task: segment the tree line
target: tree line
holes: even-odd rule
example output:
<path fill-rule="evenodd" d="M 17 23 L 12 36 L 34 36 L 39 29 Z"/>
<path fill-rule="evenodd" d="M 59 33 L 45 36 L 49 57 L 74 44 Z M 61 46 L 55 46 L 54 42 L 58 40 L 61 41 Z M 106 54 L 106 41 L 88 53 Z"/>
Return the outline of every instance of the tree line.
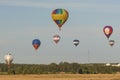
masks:
<path fill-rule="evenodd" d="M 119 73 L 120 71 L 120 67 L 112 66 L 107 66 L 103 63 L 104 64 L 100 63 L 102 64 L 98 63 L 100 64 L 96 63 L 97 64 L 93 63 L 95 64 L 91 63 L 87 64 L 71 63 L 65 62 L 61 62 L 58 64 L 54 63 L 48 64 L 15 64 L 15 63 L 10 66 L 12 67 L 8 68 L 6 64 L 2 63 L 0 63 L 0 74 L 53 74 L 64 73 L 79 74 L 108 74 Z"/>

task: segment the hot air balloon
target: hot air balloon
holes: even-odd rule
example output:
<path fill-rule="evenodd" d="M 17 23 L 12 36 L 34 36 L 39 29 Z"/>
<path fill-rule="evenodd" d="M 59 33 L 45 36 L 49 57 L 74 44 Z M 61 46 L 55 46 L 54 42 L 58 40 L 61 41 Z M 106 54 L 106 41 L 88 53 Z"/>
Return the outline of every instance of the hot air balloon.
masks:
<path fill-rule="evenodd" d="M 109 45 L 112 46 L 114 45 L 115 41 L 113 40 L 109 40 Z"/>
<path fill-rule="evenodd" d="M 53 37 L 53 41 L 57 44 L 60 40 L 60 36 L 58 35 L 54 35 Z"/>
<path fill-rule="evenodd" d="M 67 20 L 69 15 L 67 11 L 68 10 L 62 9 L 56 9 L 54 10 L 53 10 L 52 14 L 52 18 L 54 22 L 58 25 L 59 29 L 60 31 L 62 26 Z"/>
<path fill-rule="evenodd" d="M 74 41 L 73 39 L 73 43 L 76 47 L 79 43 L 79 40 L 75 39 Z"/>
<path fill-rule="evenodd" d="M 109 38 L 113 31 L 113 28 L 110 26 L 105 26 L 103 29 L 103 31 L 107 38 L 109 39 Z"/>
<path fill-rule="evenodd" d="M 6 62 L 6 63 L 8 66 L 9 69 L 13 60 L 13 58 L 11 54 L 7 54 L 7 56 L 6 54 L 4 58 Z"/>
<path fill-rule="evenodd" d="M 34 39 L 32 42 L 32 44 L 36 51 L 38 49 L 41 44 L 40 40 L 38 39 Z"/>

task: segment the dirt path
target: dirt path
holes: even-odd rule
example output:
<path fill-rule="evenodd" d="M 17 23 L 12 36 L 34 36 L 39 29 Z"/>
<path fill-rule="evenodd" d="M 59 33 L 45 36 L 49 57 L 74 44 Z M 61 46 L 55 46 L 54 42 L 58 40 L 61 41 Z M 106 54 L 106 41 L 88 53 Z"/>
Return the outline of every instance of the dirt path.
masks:
<path fill-rule="evenodd" d="M 40 75 L 0 75 L 0 80 L 120 80 L 120 74 L 43 74 L 45 75 L 42 74 Z"/>

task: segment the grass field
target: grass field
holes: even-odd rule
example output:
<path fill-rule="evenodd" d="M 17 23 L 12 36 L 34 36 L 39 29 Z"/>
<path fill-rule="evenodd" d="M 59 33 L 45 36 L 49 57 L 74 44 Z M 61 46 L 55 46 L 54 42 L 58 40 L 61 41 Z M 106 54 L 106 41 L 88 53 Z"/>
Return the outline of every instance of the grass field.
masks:
<path fill-rule="evenodd" d="M 120 74 L 42 74 L 40 75 L 0 75 L 0 80 L 120 80 Z"/>

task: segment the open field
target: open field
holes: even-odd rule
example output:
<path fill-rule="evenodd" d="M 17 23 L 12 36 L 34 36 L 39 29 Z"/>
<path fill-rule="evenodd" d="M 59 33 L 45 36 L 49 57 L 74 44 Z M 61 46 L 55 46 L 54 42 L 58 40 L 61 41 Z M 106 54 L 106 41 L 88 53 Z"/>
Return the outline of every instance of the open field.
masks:
<path fill-rule="evenodd" d="M 40 75 L 0 75 L 0 80 L 120 80 L 120 74 L 42 74 Z"/>

